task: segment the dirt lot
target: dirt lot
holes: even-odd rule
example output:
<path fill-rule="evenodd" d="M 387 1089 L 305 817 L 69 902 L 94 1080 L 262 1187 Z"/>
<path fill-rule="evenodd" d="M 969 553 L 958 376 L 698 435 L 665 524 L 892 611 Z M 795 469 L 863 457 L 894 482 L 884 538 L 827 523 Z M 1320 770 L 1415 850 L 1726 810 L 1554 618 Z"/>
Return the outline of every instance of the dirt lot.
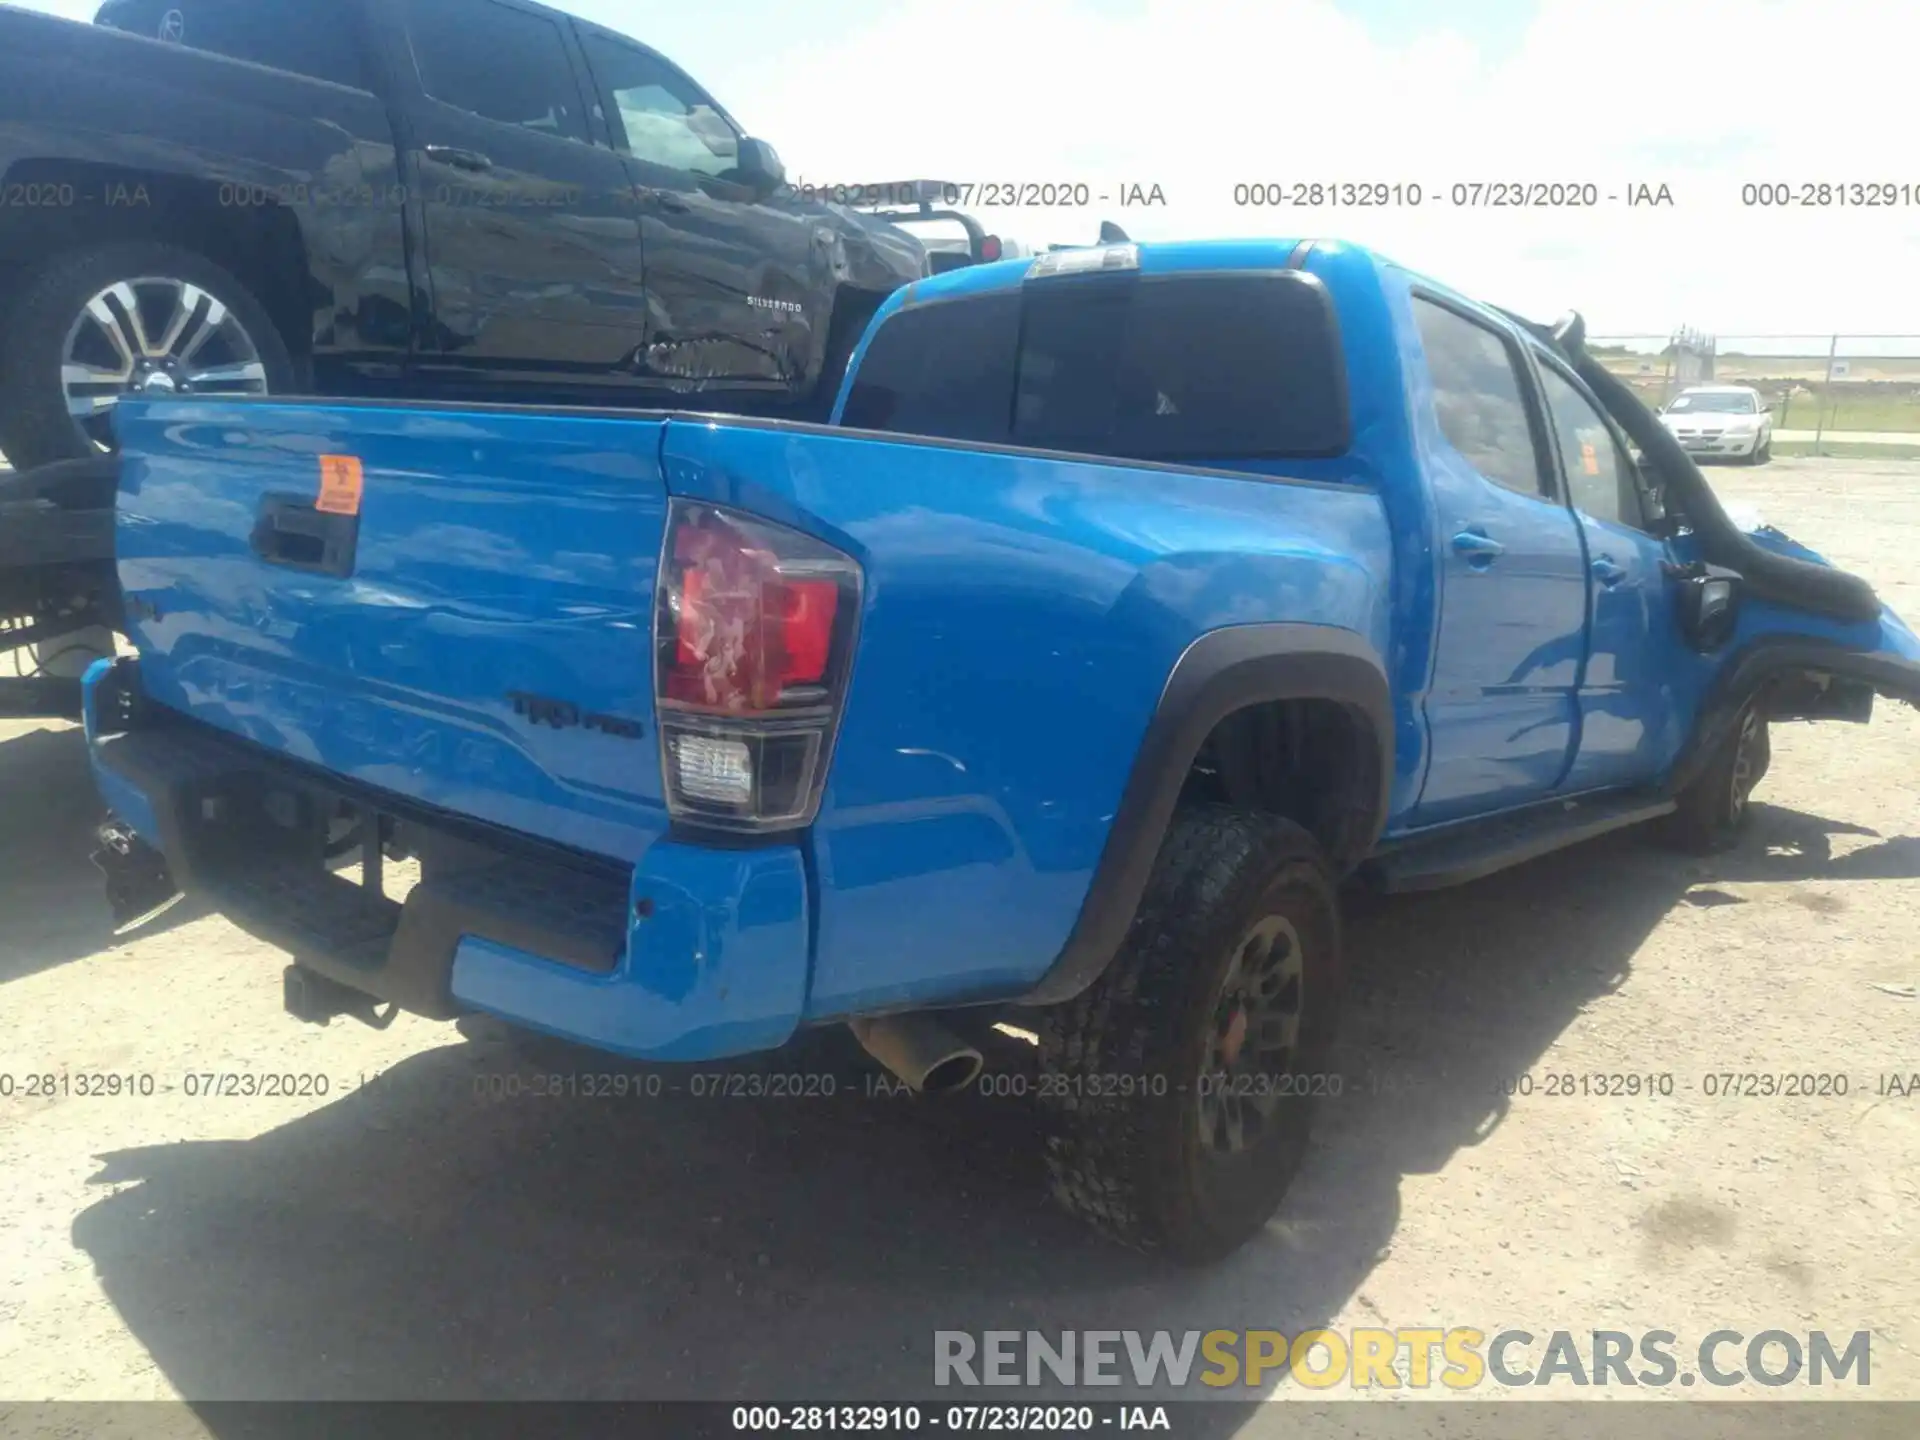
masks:
<path fill-rule="evenodd" d="M 1736 854 L 1681 862 L 1628 834 L 1467 887 L 1354 917 L 1344 1097 L 1323 1111 L 1310 1169 L 1266 1237 L 1216 1272 L 1176 1273 L 1090 1239 L 1049 1207 L 1021 1103 L 974 1096 L 939 1104 L 862 1098 L 863 1062 L 834 1036 L 775 1068 L 838 1066 L 833 1100 L 476 1099 L 475 1078 L 522 1073 L 482 1024 L 301 1027 L 280 1012 L 279 958 L 216 918 L 175 911 L 152 934 L 114 944 L 86 855 L 93 806 L 77 732 L 55 725 L 0 728 L 0 1001 L 8 1098 L 0 1099 L 0 1398 L 926 1397 L 935 1329 L 1159 1329 L 1409 1325 L 1676 1331 L 1684 1349 L 1714 1329 L 1872 1332 L 1872 1397 L 1920 1399 L 1920 1099 L 1881 1095 L 1884 1076 L 1920 1072 L 1920 714 L 1885 705 L 1871 727 L 1781 727 L 1754 834 Z M 1765 471 L 1714 471 L 1727 494 L 1874 581 L 1908 617 L 1920 616 L 1920 464 L 1781 460 Z M 1707 1077 L 1727 1072 L 1847 1076 L 1845 1096 L 1710 1098 Z M 325 1097 L 190 1096 L 188 1075 L 324 1076 Z M 153 1077 L 151 1095 L 29 1097 L 30 1075 Z M 1666 1096 L 1549 1095 L 1553 1075 L 1671 1075 Z M 1714 1398 L 1806 1396 L 1747 1385 Z"/>

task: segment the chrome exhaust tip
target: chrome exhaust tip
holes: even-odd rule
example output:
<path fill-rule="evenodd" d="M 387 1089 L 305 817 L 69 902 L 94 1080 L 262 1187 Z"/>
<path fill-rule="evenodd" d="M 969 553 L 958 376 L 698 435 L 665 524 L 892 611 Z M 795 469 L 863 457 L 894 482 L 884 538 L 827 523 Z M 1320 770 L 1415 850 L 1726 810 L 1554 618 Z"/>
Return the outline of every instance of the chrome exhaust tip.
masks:
<path fill-rule="evenodd" d="M 920 1013 L 879 1017 L 858 1017 L 846 1023 L 864 1049 L 916 1093 L 939 1094 L 961 1091 L 974 1082 L 984 1065 L 982 1053 L 941 1024 Z"/>

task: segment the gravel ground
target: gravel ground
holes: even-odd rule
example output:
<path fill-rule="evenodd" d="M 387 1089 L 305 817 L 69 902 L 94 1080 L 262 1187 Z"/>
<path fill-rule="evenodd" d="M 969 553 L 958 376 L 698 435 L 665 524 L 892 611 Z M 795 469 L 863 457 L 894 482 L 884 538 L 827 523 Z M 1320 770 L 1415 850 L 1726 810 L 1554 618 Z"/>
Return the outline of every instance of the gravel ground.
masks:
<path fill-rule="evenodd" d="M 61 725 L 0 725 L 0 1000 L 10 1098 L 0 1098 L 0 1399 L 927 1397 L 935 1329 L 1233 1329 L 1417 1325 L 1676 1331 L 1684 1348 L 1715 1329 L 1872 1332 L 1872 1397 L 1920 1399 L 1920 1100 L 1879 1094 L 1885 1076 L 1919 1072 L 1920 714 L 1884 705 L 1872 726 L 1779 727 L 1754 833 L 1737 852 L 1705 863 L 1678 859 L 1625 834 L 1472 885 L 1354 916 L 1344 1096 L 1323 1110 L 1308 1172 L 1265 1237 L 1211 1273 L 1174 1272 L 1091 1239 L 1049 1207 L 1022 1103 L 975 1096 L 934 1104 L 863 1097 L 864 1060 L 832 1034 L 770 1068 L 834 1068 L 837 1097 L 787 1100 L 475 1098 L 476 1087 L 527 1074 L 483 1024 L 301 1027 L 280 1012 L 277 956 L 219 919 L 178 908 L 139 939 L 113 942 L 87 858 L 92 802 L 78 733 Z M 1920 464 L 1786 460 L 1759 471 L 1714 471 L 1724 493 L 1869 578 L 1910 618 L 1920 612 Z M 1728 1071 L 1847 1076 L 1845 1096 L 1709 1098 L 1705 1077 Z M 321 1076 L 326 1095 L 190 1096 L 188 1075 Z M 29 1097 L 30 1075 L 153 1076 L 152 1095 Z M 1550 1095 L 1553 1075 L 1671 1075 L 1668 1095 Z M 1279 1411 L 1220 1406 L 1221 1427 L 1277 1428 Z M 1715 1398 L 1807 1395 L 1746 1385 Z"/>

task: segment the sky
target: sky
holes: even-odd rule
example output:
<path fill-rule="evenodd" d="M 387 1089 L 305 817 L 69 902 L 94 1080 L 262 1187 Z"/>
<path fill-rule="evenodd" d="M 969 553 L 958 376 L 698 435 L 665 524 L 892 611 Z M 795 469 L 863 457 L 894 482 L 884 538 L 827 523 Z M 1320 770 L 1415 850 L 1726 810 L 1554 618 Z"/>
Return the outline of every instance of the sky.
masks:
<path fill-rule="evenodd" d="M 561 6 L 655 46 L 686 69 L 754 134 L 774 144 L 794 181 L 839 184 L 927 178 L 980 183 L 1084 182 L 1095 201 L 1085 208 L 974 208 L 991 230 L 1030 243 L 1089 242 L 1108 218 L 1140 240 L 1238 235 L 1325 236 L 1363 242 L 1466 293 L 1542 318 L 1579 308 L 1594 335 L 1665 334 L 1677 326 L 1734 334 L 1908 333 L 1920 354 L 1920 121 L 1912 56 L 1920 12 L 1914 0 L 966 0 L 563 0 Z M 1317 181 L 1419 185 L 1419 206 L 1305 210 L 1236 204 L 1236 185 Z M 1891 209 L 1743 205 L 1743 184 L 1904 184 L 1908 203 Z M 1503 182 L 1593 184 L 1601 203 L 1577 210 L 1464 207 L 1449 203 L 1455 186 Z M 94 0 L 28 0 L 32 7 L 86 19 Z M 1672 204 L 1629 207 L 1625 197 L 1638 185 L 1667 188 Z M 1122 207 L 1118 196 L 1135 184 L 1166 203 Z"/>

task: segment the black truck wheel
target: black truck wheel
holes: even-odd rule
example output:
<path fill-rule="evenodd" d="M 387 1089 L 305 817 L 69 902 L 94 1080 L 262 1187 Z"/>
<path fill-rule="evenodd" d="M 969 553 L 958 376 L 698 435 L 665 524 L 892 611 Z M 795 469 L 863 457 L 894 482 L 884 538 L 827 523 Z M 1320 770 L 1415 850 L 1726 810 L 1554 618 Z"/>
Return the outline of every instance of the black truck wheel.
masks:
<path fill-rule="evenodd" d="M 120 396 L 133 393 L 223 396 L 274 393 L 292 388 L 294 369 L 285 344 L 264 308 L 236 277 L 195 253 L 167 243 L 135 241 L 104 245 L 57 260 L 30 282 L 10 311 L 0 341 L 0 449 L 18 469 L 112 450 L 111 413 Z"/>
<path fill-rule="evenodd" d="M 1702 772 L 1675 796 L 1679 808 L 1663 820 L 1663 836 L 1678 849 L 1697 854 L 1710 854 L 1735 845 L 1750 819 L 1750 796 L 1770 765 L 1770 740 L 1768 723 L 1752 705 L 1747 707 Z"/>
<path fill-rule="evenodd" d="M 1342 981 L 1341 931 L 1334 878 L 1315 839 L 1290 820 L 1218 806 L 1199 806 L 1176 815 L 1124 947 L 1097 983 L 1073 1000 L 1043 1012 L 1039 1026 L 1048 1165 L 1055 1195 L 1071 1210 L 1120 1241 L 1195 1264 L 1220 1259 L 1254 1235 L 1274 1213 L 1303 1159 L 1315 1092 L 1323 1090 Z"/>

